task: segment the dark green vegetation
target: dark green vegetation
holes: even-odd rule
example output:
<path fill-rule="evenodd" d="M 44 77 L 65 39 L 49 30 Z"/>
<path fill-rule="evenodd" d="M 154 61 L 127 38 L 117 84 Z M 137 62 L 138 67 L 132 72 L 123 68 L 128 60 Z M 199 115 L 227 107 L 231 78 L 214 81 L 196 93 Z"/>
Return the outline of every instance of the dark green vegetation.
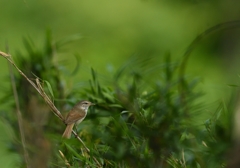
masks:
<path fill-rule="evenodd" d="M 73 137 L 69 140 L 60 139 L 65 127 L 57 117 L 53 115 L 36 91 L 21 77 L 17 74 L 16 82 L 18 90 L 21 110 L 23 118 L 24 135 L 26 139 L 27 151 L 30 159 L 28 164 L 32 167 L 64 167 L 65 163 L 58 150 L 64 154 L 66 160 L 74 167 L 97 167 L 95 159 L 104 167 L 202 167 L 226 167 L 229 151 L 232 145 L 232 124 L 233 110 L 222 102 L 211 117 L 206 120 L 199 121 L 201 115 L 204 111 L 204 102 L 199 101 L 203 93 L 196 89 L 199 80 L 186 77 L 184 73 L 180 73 L 185 64 L 172 60 L 169 53 L 162 58 L 155 55 L 151 56 L 134 55 L 111 76 L 100 75 L 93 67 L 90 72 L 92 78 L 86 83 L 81 83 L 70 89 L 64 84 L 64 76 L 60 73 L 62 68 L 54 62 L 55 57 L 59 50 L 66 41 L 54 42 L 51 38 L 51 33 L 48 32 L 42 49 L 36 48 L 31 40 L 23 40 L 28 55 L 18 54 L 14 57 L 19 68 L 31 78 L 39 77 L 42 81 L 47 93 L 51 96 L 56 105 L 61 112 L 68 111 L 77 101 L 84 99 L 94 102 L 96 106 L 90 108 L 88 115 L 84 121 L 77 128 L 80 136 L 91 152 L 87 152 L 79 141 Z M 12 109 L 4 117 L 13 128 L 15 139 L 8 142 L 12 153 L 19 153 L 20 160 L 16 166 L 21 167 L 26 167 L 24 160 L 17 121 L 14 110 L 15 104 L 10 102 Z M 11 91 L 1 100 L 7 103 L 13 98 Z M 73 73 L 66 75 L 80 75 L 77 70 L 82 65 L 78 62 Z"/>

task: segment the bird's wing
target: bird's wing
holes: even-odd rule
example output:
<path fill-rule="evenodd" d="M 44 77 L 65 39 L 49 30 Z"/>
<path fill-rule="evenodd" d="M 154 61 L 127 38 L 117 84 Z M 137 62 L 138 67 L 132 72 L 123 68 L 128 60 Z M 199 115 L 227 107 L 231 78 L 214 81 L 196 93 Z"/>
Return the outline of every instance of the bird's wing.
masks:
<path fill-rule="evenodd" d="M 65 124 L 71 124 L 76 122 L 81 119 L 85 117 L 86 113 L 82 113 L 70 111 L 66 117 L 65 120 Z"/>

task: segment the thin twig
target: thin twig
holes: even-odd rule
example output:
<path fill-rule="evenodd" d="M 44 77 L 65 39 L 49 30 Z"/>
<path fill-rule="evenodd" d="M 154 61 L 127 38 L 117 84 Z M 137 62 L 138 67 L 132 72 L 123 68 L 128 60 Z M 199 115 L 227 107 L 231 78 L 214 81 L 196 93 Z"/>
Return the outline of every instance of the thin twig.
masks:
<path fill-rule="evenodd" d="M 68 161 L 65 156 L 61 151 L 60 149 L 59 152 L 65 163 L 67 167 L 71 167 L 70 163 Z"/>
<path fill-rule="evenodd" d="M 16 87 L 15 79 L 12 68 L 11 64 L 8 62 L 9 71 L 10 75 L 10 79 L 11 81 L 13 93 L 15 101 L 16 106 L 16 110 L 18 121 L 18 123 L 20 135 L 21 140 L 23 149 L 24 157 L 26 165 L 27 168 L 29 167 L 29 156 L 28 152 L 26 148 L 26 144 L 24 131 L 22 121 L 22 114 L 21 114 L 19 102 L 18 95 Z"/>
<path fill-rule="evenodd" d="M 41 96 L 50 107 L 52 111 L 58 118 L 64 122 L 64 118 L 60 112 L 55 106 L 51 100 L 44 91 L 40 83 L 39 78 L 35 78 L 36 84 L 25 75 L 17 66 L 13 61 L 10 54 L 7 54 L 1 51 L 0 50 L 0 55 L 2 56 L 10 62 L 24 78 L 28 81 Z M 90 153 L 90 151 L 86 146 L 79 136 L 78 136 L 76 132 L 72 131 L 72 132 L 75 136 L 83 145 L 86 150 Z M 102 167 L 101 165 L 95 157 L 93 157 L 94 160 L 98 166 L 98 167 Z"/>

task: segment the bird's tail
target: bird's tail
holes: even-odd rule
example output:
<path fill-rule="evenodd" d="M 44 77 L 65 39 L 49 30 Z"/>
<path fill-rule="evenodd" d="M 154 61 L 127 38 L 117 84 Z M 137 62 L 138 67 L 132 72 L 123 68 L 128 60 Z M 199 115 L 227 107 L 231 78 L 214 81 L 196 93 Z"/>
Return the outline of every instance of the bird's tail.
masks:
<path fill-rule="evenodd" d="M 64 138 L 65 138 L 69 139 L 71 136 L 72 131 L 74 124 L 75 123 L 71 124 L 67 125 L 67 126 L 62 136 Z"/>

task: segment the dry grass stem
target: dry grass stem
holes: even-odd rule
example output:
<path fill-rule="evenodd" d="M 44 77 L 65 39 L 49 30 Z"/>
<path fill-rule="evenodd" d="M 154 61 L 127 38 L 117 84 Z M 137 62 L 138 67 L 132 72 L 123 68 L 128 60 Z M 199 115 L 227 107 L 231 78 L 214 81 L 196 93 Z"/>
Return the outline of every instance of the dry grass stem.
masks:
<path fill-rule="evenodd" d="M 184 151 L 182 148 L 182 159 L 184 167 L 186 168 L 186 164 Z"/>
<path fill-rule="evenodd" d="M 45 101 L 49 106 L 55 115 L 63 121 L 64 121 L 64 117 L 62 115 L 56 107 L 48 96 L 44 91 L 40 83 L 39 78 L 34 79 L 36 80 L 36 83 L 39 90 L 40 94 L 43 98 Z"/>
<path fill-rule="evenodd" d="M 1 51 L 0 50 L 0 55 L 2 55 L 4 57 L 11 57 L 11 55 L 3 52 Z"/>
<path fill-rule="evenodd" d="M 65 164 L 67 167 L 71 167 L 71 166 L 65 156 L 61 151 L 60 149 L 59 151 L 60 155 L 63 159 L 65 163 Z"/>
<path fill-rule="evenodd" d="M 17 90 L 16 88 L 16 84 L 12 68 L 11 64 L 8 62 L 9 71 L 10 75 L 10 78 L 12 86 L 13 93 L 15 101 L 16 107 L 17 119 L 18 117 L 18 123 L 20 135 L 22 146 L 23 148 L 24 158 L 26 165 L 27 168 L 29 167 L 29 156 L 26 146 L 25 136 L 23 127 L 22 116 L 20 109 L 19 101 L 18 96 Z M 7 55 L 4 53 L 0 52 L 0 54 L 2 54 L 6 56 L 7 57 L 11 55 Z"/>

